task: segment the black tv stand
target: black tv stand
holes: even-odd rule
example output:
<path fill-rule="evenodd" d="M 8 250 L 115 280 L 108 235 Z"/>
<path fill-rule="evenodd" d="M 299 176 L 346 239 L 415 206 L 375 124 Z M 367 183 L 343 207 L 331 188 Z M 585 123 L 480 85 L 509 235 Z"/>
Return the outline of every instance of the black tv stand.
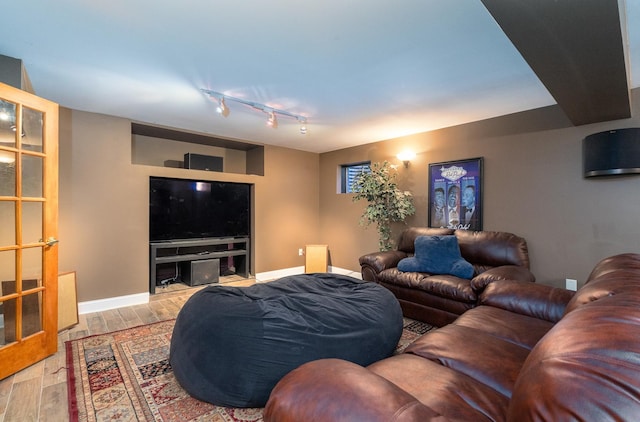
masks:
<path fill-rule="evenodd" d="M 213 238 L 157 241 L 150 242 L 150 265 L 149 290 L 150 294 L 154 294 L 156 287 L 156 274 L 158 264 L 167 263 L 175 263 L 227 257 L 242 257 L 240 268 L 236 267 L 236 273 L 241 275 L 247 279 L 250 275 L 250 241 L 249 237 L 225 237 L 223 238 Z M 176 251 L 169 251 L 173 249 Z"/>

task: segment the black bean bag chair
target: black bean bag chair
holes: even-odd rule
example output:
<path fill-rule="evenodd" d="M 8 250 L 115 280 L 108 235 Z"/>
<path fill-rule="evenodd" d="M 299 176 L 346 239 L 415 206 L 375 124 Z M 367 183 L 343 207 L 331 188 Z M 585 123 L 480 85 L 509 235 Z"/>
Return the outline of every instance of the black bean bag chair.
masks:
<path fill-rule="evenodd" d="M 200 400 L 223 406 L 236 407 L 263 407 L 276 383 L 287 373 L 304 363 L 323 358 L 340 358 L 365 366 L 389 356 L 393 353 L 402 332 L 402 313 L 398 301 L 387 289 L 376 284 L 341 275 L 319 273 L 286 277 L 275 281 L 246 287 L 210 286 L 194 294 L 184 305 L 177 317 L 171 340 L 170 361 L 176 379 L 189 394 Z"/>

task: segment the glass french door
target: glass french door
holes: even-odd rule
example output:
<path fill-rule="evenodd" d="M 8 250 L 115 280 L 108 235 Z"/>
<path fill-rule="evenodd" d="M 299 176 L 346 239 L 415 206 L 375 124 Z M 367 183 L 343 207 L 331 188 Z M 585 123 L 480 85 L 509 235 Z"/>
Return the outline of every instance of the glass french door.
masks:
<path fill-rule="evenodd" d="M 58 249 L 57 245 L 58 173 L 58 105 L 16 88 L 0 83 L 0 380 L 56 352 L 57 346 L 57 279 Z"/>

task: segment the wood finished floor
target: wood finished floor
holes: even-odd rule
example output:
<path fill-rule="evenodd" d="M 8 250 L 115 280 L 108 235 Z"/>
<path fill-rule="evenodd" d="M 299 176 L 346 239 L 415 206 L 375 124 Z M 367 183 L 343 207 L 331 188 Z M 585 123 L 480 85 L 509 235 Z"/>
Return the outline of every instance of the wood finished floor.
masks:
<path fill-rule="evenodd" d="M 58 333 L 58 352 L 44 360 L 29 367 L 12 376 L 0 381 L 0 422 L 68 422 L 68 400 L 66 376 L 64 343 L 66 341 L 97 334 L 124 329 L 144 324 L 175 318 L 183 305 L 192 294 L 204 287 L 194 288 L 187 288 L 183 285 L 169 286 L 166 290 L 159 289 L 157 295 L 152 295 L 148 304 L 138 305 L 100 312 L 80 315 L 78 325 Z M 225 283 L 225 285 L 244 286 L 254 284 L 255 280 L 240 280 Z"/>

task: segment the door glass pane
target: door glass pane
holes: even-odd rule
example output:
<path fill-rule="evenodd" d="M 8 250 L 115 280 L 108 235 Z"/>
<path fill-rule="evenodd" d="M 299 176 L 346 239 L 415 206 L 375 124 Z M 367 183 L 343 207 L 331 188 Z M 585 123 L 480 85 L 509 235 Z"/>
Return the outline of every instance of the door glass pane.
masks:
<path fill-rule="evenodd" d="M 16 170 L 15 161 L 16 153 L 14 152 L 4 150 L 0 150 L 0 196 L 16 196 Z"/>
<path fill-rule="evenodd" d="M 42 323 L 41 319 L 42 311 L 42 291 L 24 295 L 18 299 L 14 298 L 1 302 L 0 329 L 1 329 L 0 340 L 0 344 L 7 344 L 17 340 L 17 304 L 18 300 L 22 300 L 22 338 L 42 330 Z M 1 286 L 3 295 L 8 295 L 16 292 L 16 281 L 2 281 Z M 22 291 L 32 289 L 39 286 L 39 280 L 22 280 Z"/>
<path fill-rule="evenodd" d="M 13 250 L 6 251 L 0 251 L 0 281 L 12 281 L 16 279 L 16 271 L 15 267 L 16 259 L 16 252 Z"/>
<path fill-rule="evenodd" d="M 15 165 L 11 166 L 7 166 L 10 164 L 14 164 L 16 159 L 15 160 L 16 155 L 15 152 L 3 149 L 0 149 L 0 164 L 3 164 L 3 168 L 6 167 L 15 167 Z M 1 142 L 0 146 L 2 146 Z"/>
<path fill-rule="evenodd" d="M 13 342 L 17 340 L 17 305 L 18 299 L 14 298 L 3 302 L 3 310 L 4 338 L 5 344 Z M 3 280 L 1 284 L 2 292 L 3 296 L 5 296 L 16 293 L 16 280 Z"/>
<path fill-rule="evenodd" d="M 36 292 L 36 293 L 25 295 L 22 299 L 22 338 L 36 333 L 42 330 L 41 317 L 41 304 L 42 292 Z M 23 289 L 33 284 L 35 284 L 36 280 L 23 280 Z"/>
<path fill-rule="evenodd" d="M 23 280 L 42 280 L 42 271 L 43 249 L 42 247 L 36 247 L 34 248 L 27 248 L 22 250 L 22 269 L 23 267 L 22 276 Z"/>
<path fill-rule="evenodd" d="M 16 323 L 16 299 L 13 299 L 1 302 L 0 308 L 2 309 L 0 329 L 0 345 L 8 344 L 15 341 Z M 3 288 L 3 294 L 5 285 L 8 282 L 2 282 Z"/>
<path fill-rule="evenodd" d="M 42 152 L 43 138 L 43 116 L 42 112 L 25 107 L 23 107 L 23 119 L 22 148 L 31 151 Z"/>
<path fill-rule="evenodd" d="M 16 121 L 16 104 L 8 102 L 4 100 L 0 100 L 0 142 L 3 146 L 16 147 L 15 125 Z"/>
<path fill-rule="evenodd" d="M 43 204 L 39 202 L 22 202 L 22 244 L 27 244 L 36 243 L 43 239 L 43 230 L 42 226 L 43 222 Z"/>
<path fill-rule="evenodd" d="M 40 198 L 43 194 L 43 186 L 42 188 L 43 180 L 43 158 L 41 157 L 22 154 L 22 196 L 25 197 Z"/>
<path fill-rule="evenodd" d="M 12 246 L 16 244 L 15 229 L 16 231 L 15 218 L 15 202 L 11 201 L 0 201 L 0 246 Z M 0 272 L 4 263 L 0 261 Z M 1 257 L 2 252 L 0 252 Z"/>

